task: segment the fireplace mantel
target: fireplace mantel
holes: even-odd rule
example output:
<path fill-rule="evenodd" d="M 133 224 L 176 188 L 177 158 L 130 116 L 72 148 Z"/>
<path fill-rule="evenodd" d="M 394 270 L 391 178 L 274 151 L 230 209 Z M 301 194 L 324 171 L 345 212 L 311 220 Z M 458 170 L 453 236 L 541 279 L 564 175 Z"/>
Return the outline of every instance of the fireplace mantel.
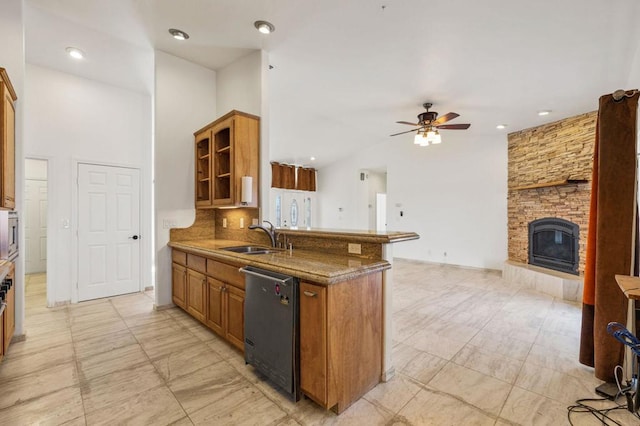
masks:
<path fill-rule="evenodd" d="M 567 178 L 567 179 L 549 182 L 544 182 L 510 188 L 510 190 L 517 190 L 515 191 L 526 190 L 544 188 L 562 186 L 580 184 L 588 183 L 590 181 L 586 179 L 573 179 Z"/>

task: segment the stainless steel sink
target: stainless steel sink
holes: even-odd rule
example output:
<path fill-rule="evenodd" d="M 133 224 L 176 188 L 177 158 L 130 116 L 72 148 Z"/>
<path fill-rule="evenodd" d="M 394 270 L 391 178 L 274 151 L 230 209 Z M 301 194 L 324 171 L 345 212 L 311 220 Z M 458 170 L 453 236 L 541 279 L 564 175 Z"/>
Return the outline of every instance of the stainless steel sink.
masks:
<path fill-rule="evenodd" d="M 252 246 L 248 245 L 246 246 L 238 246 L 222 248 L 221 250 L 233 252 L 237 253 L 250 254 L 266 254 L 272 252 L 268 247 L 258 246 Z"/>

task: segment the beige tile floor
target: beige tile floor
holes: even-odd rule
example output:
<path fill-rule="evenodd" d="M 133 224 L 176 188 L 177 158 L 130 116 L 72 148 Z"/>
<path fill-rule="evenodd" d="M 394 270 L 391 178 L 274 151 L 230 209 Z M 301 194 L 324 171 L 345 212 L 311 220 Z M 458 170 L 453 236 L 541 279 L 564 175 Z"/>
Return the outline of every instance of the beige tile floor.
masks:
<path fill-rule="evenodd" d="M 45 308 L 45 275 L 30 275 L 26 281 L 26 341 L 13 344 L 0 368 L 0 425 L 47 424 L 92 424 L 323 425 L 341 424 L 358 425 L 568 425 L 566 407 L 579 398 L 594 397 L 593 389 L 599 384 L 590 369 L 577 363 L 580 306 L 503 283 L 498 273 L 405 261 L 395 262 L 394 334 L 394 357 L 397 374 L 390 382 L 380 384 L 338 417 L 305 399 L 295 404 L 286 399 L 250 367 L 245 366 L 240 354 L 178 308 L 154 312 L 151 292 L 128 295 L 52 309 Z M 622 410 L 614 415 L 621 424 L 635 425 L 640 421 Z M 573 417 L 575 425 L 600 424 L 591 416 L 582 414 Z"/>

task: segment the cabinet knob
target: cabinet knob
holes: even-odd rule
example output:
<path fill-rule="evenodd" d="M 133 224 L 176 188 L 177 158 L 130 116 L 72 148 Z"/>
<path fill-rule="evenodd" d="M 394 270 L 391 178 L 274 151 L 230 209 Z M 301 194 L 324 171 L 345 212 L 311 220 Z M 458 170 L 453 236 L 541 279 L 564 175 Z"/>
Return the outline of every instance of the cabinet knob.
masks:
<path fill-rule="evenodd" d="M 304 291 L 304 295 L 310 297 L 315 297 L 317 294 L 313 292 L 308 291 Z"/>

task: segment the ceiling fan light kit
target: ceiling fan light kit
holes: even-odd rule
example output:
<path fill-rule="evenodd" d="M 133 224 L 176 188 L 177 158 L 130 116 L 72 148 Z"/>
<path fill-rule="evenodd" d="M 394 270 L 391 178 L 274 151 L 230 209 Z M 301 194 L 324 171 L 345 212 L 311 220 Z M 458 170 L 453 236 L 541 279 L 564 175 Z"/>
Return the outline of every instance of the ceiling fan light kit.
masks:
<path fill-rule="evenodd" d="M 414 144 L 422 146 L 426 146 L 434 144 L 438 144 L 442 143 L 440 133 L 436 130 L 429 130 L 425 132 L 418 132 L 414 139 Z"/>
<path fill-rule="evenodd" d="M 418 123 L 413 123 L 405 121 L 397 121 L 397 123 L 418 127 L 415 129 L 390 135 L 393 136 L 413 132 L 417 132 L 414 138 L 414 144 L 421 146 L 427 146 L 433 144 L 440 144 L 442 141 L 439 132 L 440 129 L 453 130 L 464 130 L 469 128 L 471 124 L 443 124 L 459 116 L 458 113 L 450 112 L 438 118 L 438 112 L 428 110 L 432 107 L 432 103 L 424 103 L 423 106 L 427 111 L 417 115 Z"/>

